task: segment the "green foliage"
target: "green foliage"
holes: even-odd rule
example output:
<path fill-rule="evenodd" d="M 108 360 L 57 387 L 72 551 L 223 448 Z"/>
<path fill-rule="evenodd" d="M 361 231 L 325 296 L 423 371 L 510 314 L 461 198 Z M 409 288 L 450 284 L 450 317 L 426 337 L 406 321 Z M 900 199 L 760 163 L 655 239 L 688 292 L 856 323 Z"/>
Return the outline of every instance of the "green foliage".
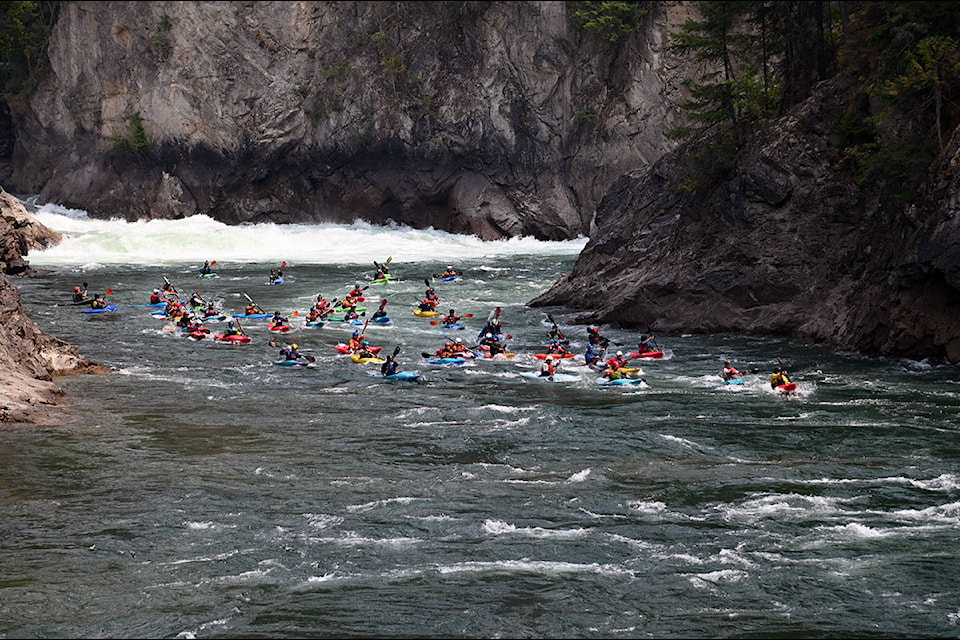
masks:
<path fill-rule="evenodd" d="M 14 1 L 6 0 L 0 3 L 0 93 L 5 101 L 9 101 L 12 97 L 26 93 L 34 87 L 45 59 L 44 55 L 49 37 L 49 24 L 51 24 L 59 5 L 54 2 Z"/>
<path fill-rule="evenodd" d="M 577 1 L 571 3 L 574 17 L 585 31 L 597 33 L 609 42 L 616 43 L 641 27 L 643 23 L 643 18 L 649 13 L 638 2 L 622 1 Z"/>
<path fill-rule="evenodd" d="M 169 58 L 173 48 L 170 38 L 170 33 L 173 26 L 168 16 L 164 14 L 159 22 L 156 26 L 152 37 L 149 42 L 150 49 L 156 53 L 160 61 L 164 61 Z"/>
<path fill-rule="evenodd" d="M 690 192 L 704 192 L 721 184 L 730 177 L 735 169 L 738 150 L 738 142 L 730 135 L 720 135 L 707 139 L 703 139 L 687 148 L 688 152 L 682 155 L 679 178 L 678 183 L 680 190 Z"/>
<path fill-rule="evenodd" d="M 861 145 L 847 149 L 848 154 L 858 161 L 859 174 L 855 182 L 861 186 L 880 184 L 884 192 L 902 202 L 911 202 L 919 197 L 920 187 L 926 176 L 929 166 L 929 161 L 935 152 L 929 139 L 917 138 L 894 145 L 883 145 L 876 143 Z"/>
<path fill-rule="evenodd" d="M 151 149 L 151 145 L 147 137 L 142 118 L 138 111 L 127 119 L 125 134 L 115 130 L 112 131 L 111 137 L 113 141 L 113 149 L 114 153 L 121 153 L 127 151 L 140 155 L 146 154 Z"/>

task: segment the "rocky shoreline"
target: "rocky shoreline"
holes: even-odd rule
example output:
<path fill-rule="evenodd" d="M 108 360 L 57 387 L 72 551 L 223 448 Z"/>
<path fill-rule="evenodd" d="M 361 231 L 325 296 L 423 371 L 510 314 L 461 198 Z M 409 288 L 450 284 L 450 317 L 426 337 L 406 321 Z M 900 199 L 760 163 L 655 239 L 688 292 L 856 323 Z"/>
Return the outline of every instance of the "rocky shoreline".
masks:
<path fill-rule="evenodd" d="M 28 277 L 32 269 L 25 257 L 31 249 L 38 250 L 60 243 L 60 235 L 37 222 L 16 198 L 0 189 L 0 324 L 0 423 L 55 424 L 60 422 L 55 408 L 67 405 L 70 401 L 55 381 L 55 377 L 76 374 L 109 373 L 109 367 L 83 357 L 75 346 L 43 332 L 26 314 L 18 288 L 10 277 Z"/>

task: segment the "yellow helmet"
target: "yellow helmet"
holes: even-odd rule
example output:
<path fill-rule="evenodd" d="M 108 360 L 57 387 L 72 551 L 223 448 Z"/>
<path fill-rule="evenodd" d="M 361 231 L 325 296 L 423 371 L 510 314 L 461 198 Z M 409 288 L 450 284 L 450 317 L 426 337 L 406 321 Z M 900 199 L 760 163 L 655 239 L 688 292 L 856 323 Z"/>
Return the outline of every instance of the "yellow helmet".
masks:
<path fill-rule="evenodd" d="M 294 349 L 298 348 L 298 344 L 297 343 L 293 343 L 292 345 L 292 349 L 293 347 Z"/>

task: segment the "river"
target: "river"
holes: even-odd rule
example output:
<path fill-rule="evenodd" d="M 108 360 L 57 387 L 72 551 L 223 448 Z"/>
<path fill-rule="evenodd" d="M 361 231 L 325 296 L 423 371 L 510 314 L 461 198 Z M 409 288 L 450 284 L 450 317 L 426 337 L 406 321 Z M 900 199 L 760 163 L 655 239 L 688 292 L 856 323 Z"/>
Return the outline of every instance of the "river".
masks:
<path fill-rule="evenodd" d="M 83 213 L 46 205 L 35 213 L 45 225 L 67 234 L 62 245 L 27 256 L 38 274 L 17 281 L 29 314 L 43 330 L 78 346 L 84 356 L 114 367 L 117 373 L 57 379 L 75 406 L 58 427 L 0 429 L 0 638 L 281 638 L 292 637 L 491 638 L 954 638 L 960 635 L 958 523 L 960 368 L 942 363 L 848 355 L 814 344 L 757 336 L 656 335 L 667 358 L 642 361 L 644 385 L 601 388 L 581 360 L 588 335 L 575 310 L 525 306 L 571 268 L 585 242 L 491 241 L 427 230 L 349 225 L 227 227 L 205 218 L 134 223 L 89 220 Z M 339 323 L 304 329 L 303 316 L 318 294 L 340 298 L 388 259 L 397 282 L 368 286 L 367 315 L 385 299 L 391 325 L 367 325 L 367 339 L 422 376 L 414 382 L 387 382 L 332 349 L 356 328 Z M 262 320 L 244 320 L 250 345 L 189 340 L 141 305 L 165 278 L 185 295 L 197 291 L 228 313 L 240 313 L 248 298 L 290 317 L 293 332 L 273 335 Z M 485 318 L 498 307 L 513 359 L 441 367 L 422 358 L 456 336 L 473 345 Z M 522 376 L 537 366 L 553 318 L 579 354 L 563 366 L 579 380 L 551 383 Z M 442 331 L 411 311 L 430 283 L 443 309 L 470 315 L 463 330 Z M 118 306 L 114 313 L 88 314 L 64 303 L 82 281 Z M 313 367 L 276 367 L 280 345 L 294 342 L 314 359 Z M 767 375 L 782 361 L 799 388 L 787 396 L 770 389 Z M 603 326 L 614 350 L 634 351 L 639 335 Z M 722 385 L 719 373 L 726 359 L 746 373 L 743 386 Z M 216 260 L 217 279 L 195 277 L 204 260 Z M 464 272 L 460 283 L 434 278 L 449 265 Z M 283 262 L 285 285 L 268 285 L 268 274 Z"/>

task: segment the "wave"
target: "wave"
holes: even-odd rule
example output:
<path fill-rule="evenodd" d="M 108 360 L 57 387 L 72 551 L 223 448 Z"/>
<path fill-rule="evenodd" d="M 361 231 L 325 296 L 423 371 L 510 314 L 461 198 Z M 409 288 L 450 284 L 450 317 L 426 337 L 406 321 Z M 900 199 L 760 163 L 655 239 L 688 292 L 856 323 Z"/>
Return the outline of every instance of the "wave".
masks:
<path fill-rule="evenodd" d="M 370 264 L 388 260 L 405 263 L 445 260 L 478 261 L 497 257 L 520 255 L 578 255 L 587 242 L 586 238 L 564 241 L 542 241 L 527 236 L 495 241 L 484 241 L 475 236 L 455 234 L 430 228 L 421 230 L 401 225 L 380 226 L 360 221 L 349 224 L 275 224 L 271 223 L 228 225 L 203 215 L 174 220 L 123 221 L 118 219 L 100 220 L 91 218 L 86 211 L 66 208 L 55 204 L 37 205 L 32 199 L 20 200 L 39 222 L 63 235 L 63 241 L 56 246 L 28 255 L 32 265 L 138 264 L 142 265 L 201 264 L 206 260 L 232 263 L 290 263 L 319 265 Z"/>

